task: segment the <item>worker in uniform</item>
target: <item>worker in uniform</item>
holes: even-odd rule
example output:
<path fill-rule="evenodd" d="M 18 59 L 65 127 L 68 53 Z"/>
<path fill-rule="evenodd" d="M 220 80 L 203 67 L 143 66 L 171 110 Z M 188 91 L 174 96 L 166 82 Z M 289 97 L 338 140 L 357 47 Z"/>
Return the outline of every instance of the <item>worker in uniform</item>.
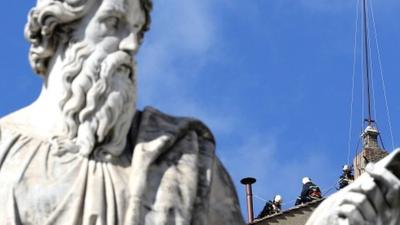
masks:
<path fill-rule="evenodd" d="M 302 180 L 303 185 L 302 190 L 300 195 L 297 199 L 295 203 L 295 205 L 298 205 L 306 203 L 319 199 L 323 198 L 322 197 L 320 189 L 317 185 L 313 183 L 309 177 L 304 177 Z"/>
<path fill-rule="evenodd" d="M 354 174 L 353 176 L 351 168 L 348 164 L 344 165 L 342 170 L 343 172 L 338 181 L 339 189 L 341 189 L 345 187 L 354 181 Z"/>
<path fill-rule="evenodd" d="M 265 205 L 263 209 L 257 217 L 256 219 L 260 219 L 266 216 L 278 213 L 281 211 L 281 207 L 282 199 L 281 195 L 276 195 L 273 200 L 268 201 Z"/>

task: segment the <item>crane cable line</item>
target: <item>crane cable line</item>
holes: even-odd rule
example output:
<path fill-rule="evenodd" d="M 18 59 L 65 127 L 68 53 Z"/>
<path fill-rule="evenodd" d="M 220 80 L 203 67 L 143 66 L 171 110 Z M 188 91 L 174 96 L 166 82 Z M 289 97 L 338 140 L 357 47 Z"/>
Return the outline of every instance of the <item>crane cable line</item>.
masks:
<path fill-rule="evenodd" d="M 377 32 L 375 20 L 373 6 L 371 2 L 370 7 L 371 14 L 373 27 L 375 35 L 374 34 L 378 58 L 379 67 L 380 71 L 380 75 L 382 83 L 382 87 L 384 96 L 386 113 L 387 118 L 388 122 L 389 129 L 391 140 L 392 149 L 394 149 L 395 144 L 394 143 L 394 139 L 392 125 L 390 113 L 388 104 L 386 88 L 385 82 L 383 74 L 383 69 L 380 51 L 380 48 L 378 40 L 378 34 Z"/>
<path fill-rule="evenodd" d="M 265 202 L 269 201 L 255 194 L 252 195 L 255 197 L 255 198 L 264 202 Z"/>
<path fill-rule="evenodd" d="M 361 134 L 363 131 L 364 124 L 365 108 L 365 83 L 363 82 L 363 78 L 361 75 L 361 121 Z M 364 69 L 363 62 L 362 64 L 362 60 L 364 57 L 364 51 L 362 51 L 363 47 L 363 37 L 360 33 L 360 68 L 361 74 Z M 362 5 L 361 1 L 365 1 L 363 0 L 361 0 L 358 6 L 361 14 L 362 9 Z M 362 27 L 362 20 L 360 23 L 360 27 Z"/>
<path fill-rule="evenodd" d="M 365 35 L 366 35 L 365 41 L 367 41 L 365 48 L 367 48 L 365 52 L 367 53 L 366 58 L 367 56 L 368 62 L 367 60 L 368 65 L 366 65 L 368 68 L 369 74 L 368 72 L 367 82 L 370 89 L 370 93 L 369 97 L 368 101 L 369 105 L 369 119 L 374 118 L 372 119 L 376 124 L 377 115 L 376 100 L 374 80 L 375 75 L 374 74 L 374 64 L 372 54 L 372 50 L 370 36 L 371 35 L 369 31 L 370 29 L 370 24 L 368 23 L 369 19 L 368 15 L 369 11 L 368 11 L 370 7 L 365 7 L 365 12 L 363 13 L 366 13 L 365 18 L 366 18 L 365 27 L 366 31 Z M 367 4 L 367 0 L 363 0 L 365 1 L 364 5 L 371 6 L 371 3 Z M 372 96 L 372 105 L 371 102 L 371 98 L 370 96 Z M 375 32 L 375 36 L 376 38 L 376 34 Z"/>
<path fill-rule="evenodd" d="M 374 78 L 374 69 L 373 60 L 370 60 L 369 64 L 370 78 L 370 83 L 372 99 L 372 107 L 373 109 L 371 113 L 373 114 L 373 115 L 372 119 L 373 117 L 376 121 L 377 117 L 376 99 L 375 91 Z M 368 40 L 369 58 L 372 59 L 372 50 L 370 40 L 369 38 Z"/>
<path fill-rule="evenodd" d="M 349 123 L 348 138 L 348 145 L 347 160 L 347 164 L 351 163 L 350 162 L 351 141 L 352 134 L 353 114 L 354 99 L 355 91 L 355 82 L 356 68 L 356 64 L 357 44 L 358 25 L 359 17 L 359 12 L 358 8 L 359 2 L 361 0 L 357 0 L 356 15 L 355 31 L 354 38 L 353 57 L 353 62 L 352 71 L 353 69 L 352 76 L 352 88 L 351 95 Z"/>
<path fill-rule="evenodd" d="M 353 128 L 352 123 L 353 125 L 353 118 L 355 94 L 356 67 L 357 61 L 357 50 L 358 30 L 358 26 L 362 27 L 362 25 L 359 19 L 360 12 L 362 9 L 360 0 L 357 0 L 356 11 L 356 16 L 355 31 L 354 40 L 353 63 L 352 86 L 352 92 L 350 108 L 349 132 L 348 143 L 348 148 L 347 161 L 349 165 L 350 163 L 351 141 L 352 141 L 351 136 L 353 135 L 351 135 Z M 363 131 L 364 124 L 365 106 L 365 83 L 361 81 L 361 121 L 361 128 L 360 133 L 364 132 Z M 363 49 L 364 45 L 363 44 L 362 35 L 360 35 L 360 49 Z M 363 51 L 360 50 L 360 59 L 364 59 Z M 364 68 L 362 63 L 360 63 L 360 71 L 363 71 Z M 357 148 L 358 148 L 360 141 L 357 137 L 358 141 Z M 357 152 L 356 156 L 359 153 Z"/>
<path fill-rule="evenodd" d="M 372 121 L 371 104 L 371 96 L 370 79 L 371 81 L 370 74 L 370 65 L 369 50 L 368 45 L 369 47 L 369 38 L 368 21 L 367 0 L 363 0 L 363 14 L 364 40 L 364 70 L 363 70 L 365 77 L 366 92 L 367 98 L 367 104 L 368 120 L 367 118 L 368 125 L 372 125 L 373 119 Z"/>
<path fill-rule="evenodd" d="M 376 95 L 374 80 L 375 80 L 374 65 L 372 58 L 372 52 L 371 41 L 369 37 L 368 39 L 368 45 L 369 53 L 368 55 L 370 60 L 369 63 L 370 79 L 372 95 L 373 116 L 373 118 L 376 120 L 377 120 L 377 116 Z M 372 2 L 368 5 L 370 6 L 369 8 L 371 12 L 372 6 Z M 374 37 L 376 38 L 377 33 L 375 28 Z M 373 122 L 375 122 L 376 125 L 376 121 Z M 380 134 L 379 136 L 381 136 Z M 368 27 L 369 29 L 369 26 Z M 377 49 L 377 46 L 376 47 Z"/>

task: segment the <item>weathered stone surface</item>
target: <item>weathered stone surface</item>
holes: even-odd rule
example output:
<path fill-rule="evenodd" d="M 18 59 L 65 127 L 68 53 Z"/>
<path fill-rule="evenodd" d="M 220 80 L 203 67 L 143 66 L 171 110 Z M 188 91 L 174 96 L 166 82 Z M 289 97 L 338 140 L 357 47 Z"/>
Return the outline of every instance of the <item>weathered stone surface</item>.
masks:
<path fill-rule="evenodd" d="M 381 148 L 378 143 L 379 132 L 377 128 L 372 125 L 368 125 L 362 134 L 363 146 L 360 153 L 356 155 L 353 160 L 354 170 L 354 178 L 356 179 L 364 173 L 366 168 L 367 164 L 371 162 L 374 163 L 382 159 L 389 154 L 389 153 L 382 149 Z"/>
<path fill-rule="evenodd" d="M 33 70 L 44 78 L 43 87 L 39 98 L 31 105 L 0 119 L 0 201 L 3 205 L 0 215 L 0 225 L 20 225 L 24 224 L 45 225 L 211 225 L 235 225 L 244 224 L 240 211 L 235 190 L 228 174 L 215 155 L 215 144 L 212 134 L 204 124 L 194 119 L 169 116 L 150 107 L 138 112 L 135 107 L 136 98 L 135 65 L 133 57 L 138 50 L 144 34 L 148 27 L 151 4 L 150 0 L 39 0 L 37 6 L 31 10 L 25 34 L 31 44 L 30 59 Z"/>
<path fill-rule="evenodd" d="M 253 224 L 256 225 L 304 225 L 307 221 L 313 212 L 324 199 L 320 199 L 315 201 L 304 204 L 299 205 L 284 211 L 280 213 L 268 216 L 255 221 Z"/>
<path fill-rule="evenodd" d="M 306 225 L 393 225 L 400 224 L 400 148 L 375 164 L 369 163 L 366 168 L 366 172 L 359 177 L 355 182 L 325 200 L 314 212 Z"/>

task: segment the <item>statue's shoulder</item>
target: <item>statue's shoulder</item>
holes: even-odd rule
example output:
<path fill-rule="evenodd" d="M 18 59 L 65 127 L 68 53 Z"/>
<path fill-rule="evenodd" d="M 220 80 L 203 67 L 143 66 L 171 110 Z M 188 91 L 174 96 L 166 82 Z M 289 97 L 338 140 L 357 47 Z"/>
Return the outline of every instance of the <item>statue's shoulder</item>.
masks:
<path fill-rule="evenodd" d="M 183 117 L 170 115 L 150 106 L 146 106 L 142 111 L 138 111 L 135 117 L 135 122 L 138 132 L 138 140 L 143 141 L 148 141 L 158 137 L 166 133 L 173 136 L 182 136 L 190 132 L 195 132 L 199 138 L 205 141 L 215 144 L 215 140 L 212 133 L 208 127 L 204 123 L 199 120 L 195 118 L 189 117 Z"/>
<path fill-rule="evenodd" d="M 28 122 L 31 121 L 33 116 L 34 116 L 34 112 L 32 111 L 33 105 L 32 103 L 31 105 L 21 108 L 18 110 L 10 113 L 0 118 L 0 125 L 4 125 L 4 126 L 8 125 L 17 124 L 23 125 L 27 125 L 31 124 Z"/>
<path fill-rule="evenodd" d="M 5 129 L 8 127 L 12 127 L 18 124 L 22 124 L 23 123 L 23 119 L 21 119 L 25 116 L 21 115 L 25 112 L 20 110 L 9 114 L 5 116 L 0 118 L 0 131 L 2 128 Z"/>
<path fill-rule="evenodd" d="M 19 115 L 21 114 L 19 113 L 21 112 L 17 111 L 0 118 L 0 141 L 5 139 L 7 138 L 5 137 L 9 135 L 5 135 L 9 131 L 14 131 L 19 129 L 17 128 L 22 122 Z"/>
<path fill-rule="evenodd" d="M 35 111 L 32 110 L 32 107 L 28 106 L 27 107 L 20 109 L 5 116 L 0 119 L 0 128 L 3 132 L 8 131 L 15 133 L 25 134 L 29 136 L 37 136 L 38 133 L 44 136 L 46 127 L 43 120 L 39 120 L 34 116 L 36 116 Z"/>

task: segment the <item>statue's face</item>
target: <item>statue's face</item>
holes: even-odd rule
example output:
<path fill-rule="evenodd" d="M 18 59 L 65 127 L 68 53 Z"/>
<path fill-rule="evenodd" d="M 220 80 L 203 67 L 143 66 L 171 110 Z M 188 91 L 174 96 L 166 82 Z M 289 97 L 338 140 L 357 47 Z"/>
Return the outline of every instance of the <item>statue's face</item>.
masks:
<path fill-rule="evenodd" d="M 132 56 L 138 50 L 139 44 L 139 38 L 141 29 L 145 22 L 145 14 L 141 8 L 139 0 L 104 0 L 98 10 L 94 14 L 89 13 L 85 19 L 88 20 L 87 26 L 83 30 L 83 34 L 85 41 L 89 44 L 102 48 L 107 52 L 113 52 L 119 50 L 124 51 Z"/>
<path fill-rule="evenodd" d="M 83 18 L 72 38 L 74 42 L 66 49 L 65 58 L 65 64 L 62 73 L 65 89 L 65 93 L 60 105 L 64 115 L 69 138 L 76 141 L 83 154 L 88 155 L 94 150 L 105 151 L 117 156 L 122 152 L 126 142 L 126 135 L 129 130 L 135 110 L 135 74 L 133 57 L 138 49 L 140 33 L 145 22 L 145 15 L 141 8 L 139 0 L 104 0 L 96 11 L 90 12 Z"/>

